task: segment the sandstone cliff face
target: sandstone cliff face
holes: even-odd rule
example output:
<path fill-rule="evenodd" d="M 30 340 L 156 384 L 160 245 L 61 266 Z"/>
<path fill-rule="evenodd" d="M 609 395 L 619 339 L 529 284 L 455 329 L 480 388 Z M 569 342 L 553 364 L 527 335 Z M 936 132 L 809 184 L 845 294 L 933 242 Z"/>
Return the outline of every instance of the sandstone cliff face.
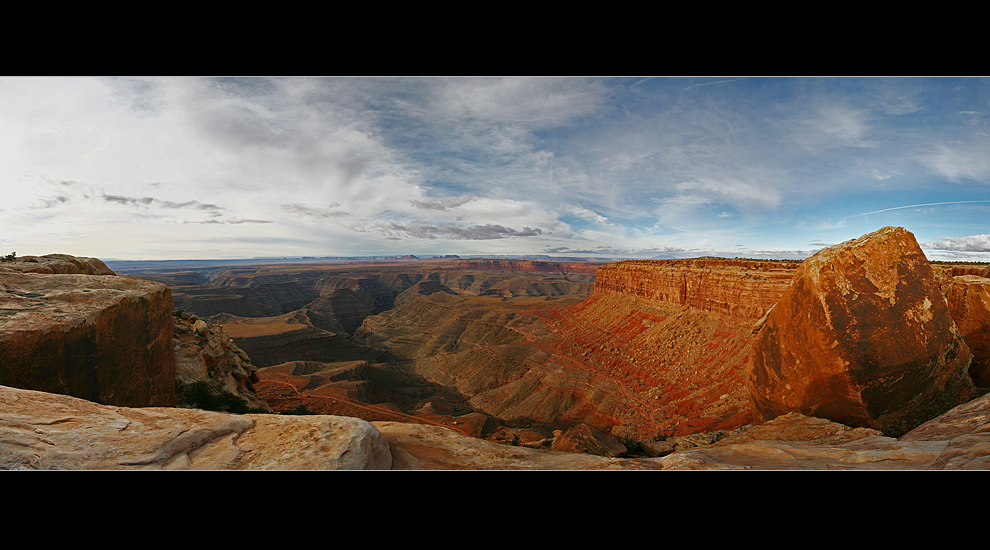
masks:
<path fill-rule="evenodd" d="M 769 314 L 753 346 L 747 380 L 755 413 L 764 420 L 789 412 L 798 412 L 851 425 L 880 429 L 887 435 L 898 435 L 977 395 L 967 373 L 971 358 L 970 350 L 957 330 L 931 268 L 913 235 L 902 228 L 889 227 L 823 250 L 803 262 L 793 277 L 793 282 Z"/>
<path fill-rule="evenodd" d="M 719 259 L 698 259 L 694 260 L 659 260 L 655 261 L 633 260 L 600 266 L 595 276 L 594 292 L 630 295 L 670 304 L 687 306 L 719 315 L 740 324 L 751 323 L 761 318 L 778 300 L 790 282 L 797 266 L 797 262 L 758 261 Z"/>
<path fill-rule="evenodd" d="M 75 396 L 97 402 L 125 406 L 170 406 L 175 404 L 175 361 L 172 343 L 171 295 L 168 288 L 158 283 L 110 275 L 20 273 L 0 271 L 0 384 Z"/>
<path fill-rule="evenodd" d="M 942 285 L 951 315 L 958 329 L 973 355 L 973 359 L 968 372 L 977 386 L 986 387 L 990 386 L 990 278 L 974 275 L 963 275 L 954 277 Z"/>

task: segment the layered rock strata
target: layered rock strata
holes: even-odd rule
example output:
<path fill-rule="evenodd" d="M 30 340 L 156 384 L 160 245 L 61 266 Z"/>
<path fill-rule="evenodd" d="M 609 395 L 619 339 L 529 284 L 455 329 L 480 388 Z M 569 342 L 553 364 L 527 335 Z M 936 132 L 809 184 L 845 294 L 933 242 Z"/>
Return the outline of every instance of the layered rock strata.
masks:
<path fill-rule="evenodd" d="M 595 276 L 594 289 L 595 294 L 623 294 L 676 305 L 681 305 L 716 314 L 741 324 L 751 323 L 761 318 L 778 300 L 789 284 L 797 266 L 797 262 L 738 260 L 702 258 L 689 260 L 631 260 L 600 266 Z"/>
<path fill-rule="evenodd" d="M 969 369 L 970 376 L 976 385 L 982 387 L 990 387 L 990 278 L 974 275 L 961 275 L 952 278 L 942 285 L 951 315 L 958 329 L 973 355 L 973 359 Z"/>
<path fill-rule="evenodd" d="M 96 402 L 124 406 L 171 406 L 175 404 L 175 365 L 171 293 L 167 287 L 159 283 L 110 275 L 58 274 L 0 271 L 0 384 L 75 396 Z M 60 259 L 57 265 L 73 265 Z"/>
<path fill-rule="evenodd" d="M 758 418 L 768 420 L 790 411 L 830 419 L 850 426 L 876 428 L 894 437 L 977 395 L 968 373 L 972 354 L 957 329 L 930 266 L 912 234 L 902 228 L 888 227 L 820 251 L 800 264 L 789 287 L 769 313 L 755 338 L 746 377 L 752 404 Z"/>

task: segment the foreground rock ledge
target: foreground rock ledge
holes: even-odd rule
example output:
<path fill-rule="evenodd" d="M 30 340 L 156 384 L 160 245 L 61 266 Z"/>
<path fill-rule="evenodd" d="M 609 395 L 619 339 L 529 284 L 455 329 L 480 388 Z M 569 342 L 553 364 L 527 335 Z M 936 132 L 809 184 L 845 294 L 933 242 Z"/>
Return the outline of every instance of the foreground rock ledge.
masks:
<path fill-rule="evenodd" d="M 367 422 L 356 418 L 333 416 L 238 415 L 190 409 L 113 407 L 66 396 L 0 386 L 0 470 L 511 470 L 905 470 L 990 469 L 990 395 L 960 406 L 897 439 L 880 435 L 876 430 L 844 426 L 827 420 L 790 413 L 727 438 L 715 445 L 682 451 L 660 458 L 618 458 L 508 446 L 477 439 L 437 426 L 391 422 Z"/>
<path fill-rule="evenodd" d="M 102 405 L 68 396 L 0 386 L 0 469 L 67 470 L 332 470 L 391 469 L 392 461 L 388 443 L 370 423 L 356 418 L 332 416 L 237 415 L 199 410 L 157 407 L 131 408 Z"/>

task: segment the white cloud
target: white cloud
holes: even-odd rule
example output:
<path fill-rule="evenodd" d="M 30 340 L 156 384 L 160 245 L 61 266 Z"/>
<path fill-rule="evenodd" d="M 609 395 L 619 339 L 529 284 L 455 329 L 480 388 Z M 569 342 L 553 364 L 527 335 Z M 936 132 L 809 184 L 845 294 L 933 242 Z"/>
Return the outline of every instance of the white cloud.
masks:
<path fill-rule="evenodd" d="M 990 252 L 990 235 L 986 234 L 979 234 L 957 237 L 943 237 L 934 242 L 928 242 L 923 245 L 924 248 L 946 251 L 971 252 Z"/>

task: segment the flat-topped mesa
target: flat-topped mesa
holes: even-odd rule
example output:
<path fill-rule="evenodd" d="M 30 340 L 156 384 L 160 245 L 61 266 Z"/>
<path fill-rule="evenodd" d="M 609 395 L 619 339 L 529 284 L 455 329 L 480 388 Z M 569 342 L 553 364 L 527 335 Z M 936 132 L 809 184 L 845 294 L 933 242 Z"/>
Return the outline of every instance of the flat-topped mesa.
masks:
<path fill-rule="evenodd" d="M 594 292 L 600 294 L 624 294 L 676 305 L 683 305 L 720 315 L 728 321 L 738 324 L 751 323 L 760 319 L 779 299 L 789 284 L 799 262 L 795 261 L 782 261 L 710 258 L 680 260 L 631 260 L 600 266 L 595 274 Z"/>

